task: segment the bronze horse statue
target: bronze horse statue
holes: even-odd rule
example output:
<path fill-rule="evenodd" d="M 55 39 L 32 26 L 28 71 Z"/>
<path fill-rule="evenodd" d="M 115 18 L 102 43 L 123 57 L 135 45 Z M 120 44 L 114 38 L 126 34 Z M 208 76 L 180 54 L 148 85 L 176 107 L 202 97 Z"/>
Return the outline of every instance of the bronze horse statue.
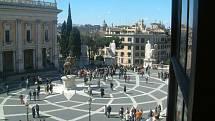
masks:
<path fill-rule="evenodd" d="M 68 56 L 65 61 L 64 66 L 63 64 L 64 68 L 64 73 L 65 75 L 70 74 L 71 74 L 71 67 L 74 65 L 75 61 L 75 57 Z"/>

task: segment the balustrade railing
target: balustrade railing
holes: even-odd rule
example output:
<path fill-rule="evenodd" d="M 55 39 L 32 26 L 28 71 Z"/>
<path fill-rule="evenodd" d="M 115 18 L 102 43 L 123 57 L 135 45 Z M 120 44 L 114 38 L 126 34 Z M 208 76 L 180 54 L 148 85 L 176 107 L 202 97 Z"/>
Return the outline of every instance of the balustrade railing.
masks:
<path fill-rule="evenodd" d="M 55 3 L 40 1 L 34 1 L 20 0 L 0 0 L 0 4 L 15 5 L 22 5 L 29 6 L 33 6 L 36 7 L 34 6 L 49 8 L 57 8 L 57 4 Z"/>

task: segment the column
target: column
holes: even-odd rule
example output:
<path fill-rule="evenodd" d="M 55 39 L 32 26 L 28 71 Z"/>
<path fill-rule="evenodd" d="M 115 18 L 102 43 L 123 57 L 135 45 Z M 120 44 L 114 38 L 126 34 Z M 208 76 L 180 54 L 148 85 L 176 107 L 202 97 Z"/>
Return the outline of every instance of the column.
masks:
<path fill-rule="evenodd" d="M 52 41 L 52 53 L 53 55 L 52 54 L 53 58 L 52 56 L 53 62 L 56 68 L 59 68 L 59 51 L 57 41 L 57 20 L 54 20 L 52 23 L 53 32 L 52 33 L 52 38 L 53 36 Z"/>
<path fill-rule="evenodd" d="M 35 51 L 36 49 L 35 53 L 36 51 L 35 56 L 35 61 L 36 69 L 43 69 L 42 62 L 42 50 L 41 46 L 43 38 L 41 36 L 41 31 L 43 31 L 41 28 L 41 21 L 40 20 L 36 20 L 36 47 Z"/>
<path fill-rule="evenodd" d="M 16 21 L 16 50 L 15 50 L 13 55 L 14 57 L 15 62 L 14 65 L 14 71 L 19 72 L 23 72 L 24 70 L 24 59 L 23 50 L 23 46 L 22 31 L 22 25 L 21 27 L 22 21 L 18 19 Z"/>

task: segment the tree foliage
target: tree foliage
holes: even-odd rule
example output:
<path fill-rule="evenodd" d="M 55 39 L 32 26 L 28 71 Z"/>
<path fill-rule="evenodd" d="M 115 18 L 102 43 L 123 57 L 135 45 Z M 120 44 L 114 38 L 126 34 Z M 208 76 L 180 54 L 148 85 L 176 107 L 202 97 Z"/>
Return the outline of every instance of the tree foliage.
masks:
<path fill-rule="evenodd" d="M 72 53 L 71 53 L 73 57 L 75 57 L 79 58 L 81 54 L 81 42 L 80 31 L 76 28 L 74 27 L 72 30 L 70 38 L 70 42 L 71 50 Z"/>
<path fill-rule="evenodd" d="M 60 37 L 58 37 L 60 46 L 60 51 L 63 57 L 64 57 L 68 56 L 69 52 L 69 47 L 70 49 L 69 44 L 69 42 L 67 36 L 67 25 L 65 21 L 64 21 L 61 28 Z"/>

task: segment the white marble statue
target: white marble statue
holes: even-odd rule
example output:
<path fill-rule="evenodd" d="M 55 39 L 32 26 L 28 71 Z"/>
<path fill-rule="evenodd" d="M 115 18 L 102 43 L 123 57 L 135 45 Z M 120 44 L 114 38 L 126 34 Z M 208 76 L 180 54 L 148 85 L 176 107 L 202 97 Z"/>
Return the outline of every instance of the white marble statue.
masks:
<path fill-rule="evenodd" d="M 145 44 L 145 59 L 150 59 L 152 56 L 152 52 L 151 45 L 148 39 L 146 46 Z"/>
<path fill-rule="evenodd" d="M 115 41 L 114 39 L 112 43 L 110 43 L 109 47 L 113 53 L 114 54 L 115 54 L 116 46 Z"/>

